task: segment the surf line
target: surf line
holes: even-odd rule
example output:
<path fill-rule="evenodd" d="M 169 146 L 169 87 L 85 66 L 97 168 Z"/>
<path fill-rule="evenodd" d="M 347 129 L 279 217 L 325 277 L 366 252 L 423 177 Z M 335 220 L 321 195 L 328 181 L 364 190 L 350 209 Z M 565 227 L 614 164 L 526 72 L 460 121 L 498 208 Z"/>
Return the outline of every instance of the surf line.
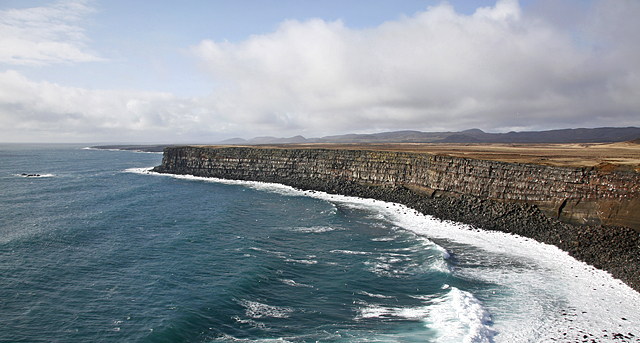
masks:
<path fill-rule="evenodd" d="M 478 229 L 515 234 L 558 247 L 576 259 L 608 272 L 634 289 L 640 292 L 640 233 L 626 226 L 577 225 L 566 223 L 551 217 L 535 204 L 523 201 L 507 201 L 510 197 L 543 195 L 542 190 L 569 187 L 573 183 L 554 176 L 570 172 L 569 180 L 582 175 L 580 170 L 556 168 L 413 153 L 310 148 L 224 147 L 183 146 L 165 148 L 162 164 L 152 169 L 156 172 L 248 181 L 272 182 L 293 187 L 297 189 L 375 199 L 404 205 L 421 213 L 444 220 L 466 224 Z M 616 183 L 636 185 L 632 187 L 613 187 L 603 200 L 620 199 L 628 202 L 639 197 L 637 190 L 640 176 L 615 174 Z M 482 194 L 483 189 L 497 194 L 502 200 L 473 194 Z M 441 190 L 415 186 L 411 182 L 426 182 Z M 485 170 L 489 176 L 485 183 L 497 183 L 488 187 L 480 181 Z M 590 172 L 594 182 L 606 182 L 596 173 Z M 626 197 L 615 197 L 617 192 L 632 192 Z M 471 173 L 475 182 L 469 181 L 466 171 Z M 577 197 L 585 190 L 574 189 Z M 518 190 L 523 194 L 510 194 L 511 190 Z M 594 186 L 583 182 L 585 188 Z M 500 184 L 508 188 L 501 191 Z M 555 179 L 553 185 L 547 184 Z"/>

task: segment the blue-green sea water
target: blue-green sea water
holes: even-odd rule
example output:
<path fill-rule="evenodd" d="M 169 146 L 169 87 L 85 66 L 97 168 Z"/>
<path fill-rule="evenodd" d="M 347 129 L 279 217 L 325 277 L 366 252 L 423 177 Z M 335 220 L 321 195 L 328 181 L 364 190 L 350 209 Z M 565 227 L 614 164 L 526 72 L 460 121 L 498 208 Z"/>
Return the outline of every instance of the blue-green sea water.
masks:
<path fill-rule="evenodd" d="M 0 342 L 536 342 L 593 339 L 597 341 L 636 341 L 640 333 L 640 295 L 605 273 L 573 260 L 558 249 L 511 235 L 481 231 L 460 224 L 443 222 L 395 204 L 314 192 L 306 192 L 279 185 L 151 174 L 147 169 L 161 163 L 161 154 L 86 149 L 71 145 L 0 145 Z"/>

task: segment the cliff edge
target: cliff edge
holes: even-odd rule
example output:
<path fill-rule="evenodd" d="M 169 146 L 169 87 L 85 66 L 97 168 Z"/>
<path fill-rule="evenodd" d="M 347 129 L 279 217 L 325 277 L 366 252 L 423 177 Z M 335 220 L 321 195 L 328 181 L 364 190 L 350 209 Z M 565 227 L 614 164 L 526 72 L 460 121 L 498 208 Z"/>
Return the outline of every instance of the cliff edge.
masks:
<path fill-rule="evenodd" d="M 166 147 L 161 165 L 154 168 L 155 172 L 280 183 L 302 189 L 357 196 L 401 203 L 424 213 L 442 219 L 465 223 L 479 228 L 514 233 L 559 247 L 578 259 L 605 270 L 640 292 L 640 174 L 632 170 L 610 170 L 600 167 L 564 167 L 506 162 L 401 151 L 299 148 L 219 147 Z"/>

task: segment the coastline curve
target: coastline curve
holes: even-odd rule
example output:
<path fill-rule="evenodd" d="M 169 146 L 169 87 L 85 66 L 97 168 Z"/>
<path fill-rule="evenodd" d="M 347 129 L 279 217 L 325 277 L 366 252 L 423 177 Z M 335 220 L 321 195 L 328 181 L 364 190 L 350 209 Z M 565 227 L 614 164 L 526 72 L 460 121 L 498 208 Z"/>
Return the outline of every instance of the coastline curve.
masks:
<path fill-rule="evenodd" d="M 640 292 L 640 232 L 640 176 L 636 173 L 606 173 L 590 168 L 565 168 L 502 162 L 404 152 L 333 149 L 301 149 L 246 147 L 207 147 L 183 146 L 165 148 L 162 164 L 154 168 L 154 172 L 240 180 L 278 183 L 305 190 L 313 190 L 398 203 L 443 220 L 459 222 L 483 229 L 516 234 L 558 247 L 577 259 L 609 273 Z"/>

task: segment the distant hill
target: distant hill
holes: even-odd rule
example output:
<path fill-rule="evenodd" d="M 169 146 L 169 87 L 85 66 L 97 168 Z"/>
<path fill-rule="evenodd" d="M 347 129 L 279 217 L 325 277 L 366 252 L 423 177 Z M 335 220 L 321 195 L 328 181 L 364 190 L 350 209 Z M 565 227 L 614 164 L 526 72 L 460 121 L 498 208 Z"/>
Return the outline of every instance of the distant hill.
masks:
<path fill-rule="evenodd" d="M 373 134 L 353 134 L 325 137 L 315 140 L 315 142 L 332 143 L 589 143 L 622 142 L 640 138 L 640 128 L 632 127 L 622 128 L 566 129 L 543 131 L 534 131 L 499 133 L 487 133 L 478 129 L 474 129 L 457 132 L 432 132 L 406 131 L 388 132 Z"/>
<path fill-rule="evenodd" d="M 482 132 L 472 132 L 466 134 L 468 135 L 477 138 L 483 142 L 490 143 L 591 143 L 620 142 L 640 138 L 640 128 L 631 127 L 623 128 L 565 129 L 534 132 L 514 132 L 493 134 L 489 134 Z"/>
<path fill-rule="evenodd" d="M 249 145 L 272 144 L 293 144 L 306 143 L 310 141 L 302 136 L 298 135 L 293 137 L 287 138 L 280 138 L 268 136 L 261 137 L 257 137 L 250 140 L 246 140 L 241 138 L 235 138 L 222 141 L 217 144 L 230 145 Z"/>
<path fill-rule="evenodd" d="M 415 142 L 429 142 L 442 141 L 456 132 L 431 132 L 409 131 L 397 131 L 393 132 L 387 132 L 372 134 L 351 134 L 335 136 L 329 136 L 317 139 L 314 141 L 321 143 L 392 143 Z"/>
<path fill-rule="evenodd" d="M 399 131 L 370 134 L 350 134 L 308 139 L 302 136 L 297 136 L 286 138 L 280 138 L 267 136 L 263 137 L 258 137 L 248 140 L 237 138 L 225 140 L 214 144 L 225 145 L 259 145 L 282 144 L 323 143 L 468 143 L 520 143 L 524 144 L 541 143 L 604 143 L 627 142 L 640 144 L 640 128 L 635 127 L 615 128 L 592 128 L 566 129 L 542 131 L 533 131 L 498 133 L 487 133 L 479 129 L 473 129 L 456 132 L 437 132 Z M 165 147 L 171 144 L 164 145 L 120 145 L 98 146 L 93 148 L 149 151 L 160 152 Z"/>

